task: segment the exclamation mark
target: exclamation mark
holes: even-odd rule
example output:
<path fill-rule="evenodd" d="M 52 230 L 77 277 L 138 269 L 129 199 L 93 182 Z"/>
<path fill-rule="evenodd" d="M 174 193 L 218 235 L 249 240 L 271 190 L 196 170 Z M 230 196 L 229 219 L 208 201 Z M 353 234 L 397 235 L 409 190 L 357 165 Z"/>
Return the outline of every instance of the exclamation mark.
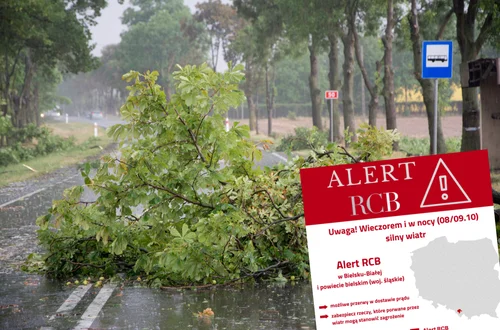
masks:
<path fill-rule="evenodd" d="M 447 179 L 446 175 L 441 175 L 440 177 L 439 175 L 439 179 L 440 187 L 441 191 L 443 192 L 441 196 L 443 200 L 447 200 L 449 195 L 444 192 L 447 191 Z"/>

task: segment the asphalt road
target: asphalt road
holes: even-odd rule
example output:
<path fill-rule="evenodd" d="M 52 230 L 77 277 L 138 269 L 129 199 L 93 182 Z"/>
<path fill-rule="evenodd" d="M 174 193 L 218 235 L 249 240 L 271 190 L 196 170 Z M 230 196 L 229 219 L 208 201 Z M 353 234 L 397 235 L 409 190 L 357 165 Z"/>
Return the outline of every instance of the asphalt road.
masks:
<path fill-rule="evenodd" d="M 132 286 L 122 287 L 109 283 L 100 288 L 89 285 L 67 285 L 58 281 L 35 275 L 28 275 L 16 269 L 31 252 L 41 252 L 36 243 L 36 217 L 45 214 L 54 199 L 60 199 L 65 188 L 84 184 L 76 168 L 65 168 L 35 180 L 14 184 L 0 190 L 0 312 L 0 329 L 190 329 L 314 329 L 314 316 L 310 283 L 281 286 L 269 285 L 200 291 L 162 291 L 142 287 L 139 281 Z M 269 166 L 286 160 L 286 155 L 265 151 L 259 166 Z M 216 314 L 212 320 L 194 316 L 206 308 L 212 308 Z M 107 127 L 117 122 L 104 119 L 99 121 L 100 126 Z M 69 118 L 73 120 L 93 122 L 85 118 Z M 92 198 L 87 194 L 84 198 Z"/>

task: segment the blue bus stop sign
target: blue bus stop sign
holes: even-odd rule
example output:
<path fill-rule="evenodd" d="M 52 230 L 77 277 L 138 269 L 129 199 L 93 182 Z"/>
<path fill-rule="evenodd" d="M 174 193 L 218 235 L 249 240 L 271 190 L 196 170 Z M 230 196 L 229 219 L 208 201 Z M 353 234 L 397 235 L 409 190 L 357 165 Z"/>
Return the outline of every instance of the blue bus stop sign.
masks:
<path fill-rule="evenodd" d="M 452 47 L 453 49 L 453 41 L 423 41 L 422 50 L 422 78 L 426 79 L 451 78 L 452 76 L 453 54 Z"/>

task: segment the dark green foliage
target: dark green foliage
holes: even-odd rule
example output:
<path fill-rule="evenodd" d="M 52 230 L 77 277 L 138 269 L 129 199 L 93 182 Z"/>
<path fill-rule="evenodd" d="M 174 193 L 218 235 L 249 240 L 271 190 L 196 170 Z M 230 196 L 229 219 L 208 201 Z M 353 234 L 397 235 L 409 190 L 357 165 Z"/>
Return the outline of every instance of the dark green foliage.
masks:
<path fill-rule="evenodd" d="M 429 143 L 429 138 L 420 138 L 406 137 L 402 137 L 400 141 L 400 150 L 412 156 L 424 155 L 428 155 L 430 150 Z M 460 152 L 460 138 L 456 137 L 446 139 L 446 146 L 448 152 Z"/>
<path fill-rule="evenodd" d="M 278 151 L 294 151 L 299 150 L 310 149 L 314 150 L 321 146 L 327 145 L 328 141 L 328 133 L 320 131 L 315 127 L 311 128 L 311 129 L 303 127 L 296 127 L 294 135 L 289 135 L 283 138 L 277 148 Z"/>
<path fill-rule="evenodd" d="M 53 135 L 49 129 L 45 127 L 36 127 L 33 123 L 23 128 L 14 128 L 12 127 L 4 134 L 8 141 L 13 141 L 13 143 L 7 147 L 0 147 L 0 166 L 5 166 L 28 160 L 38 156 L 43 156 L 55 152 L 67 150 L 74 148 L 75 146 L 76 138 L 72 137 L 66 139 L 56 135 Z"/>

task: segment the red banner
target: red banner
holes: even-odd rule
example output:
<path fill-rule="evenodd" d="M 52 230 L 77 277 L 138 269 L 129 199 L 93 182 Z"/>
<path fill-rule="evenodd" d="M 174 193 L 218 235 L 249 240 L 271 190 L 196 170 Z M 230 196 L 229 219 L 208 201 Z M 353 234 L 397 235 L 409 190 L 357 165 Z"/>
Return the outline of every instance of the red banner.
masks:
<path fill-rule="evenodd" d="M 480 207 L 493 205 L 489 172 L 488 154 L 486 150 L 407 158 L 306 169 L 300 170 L 306 225 L 311 225 L 413 214 Z"/>

